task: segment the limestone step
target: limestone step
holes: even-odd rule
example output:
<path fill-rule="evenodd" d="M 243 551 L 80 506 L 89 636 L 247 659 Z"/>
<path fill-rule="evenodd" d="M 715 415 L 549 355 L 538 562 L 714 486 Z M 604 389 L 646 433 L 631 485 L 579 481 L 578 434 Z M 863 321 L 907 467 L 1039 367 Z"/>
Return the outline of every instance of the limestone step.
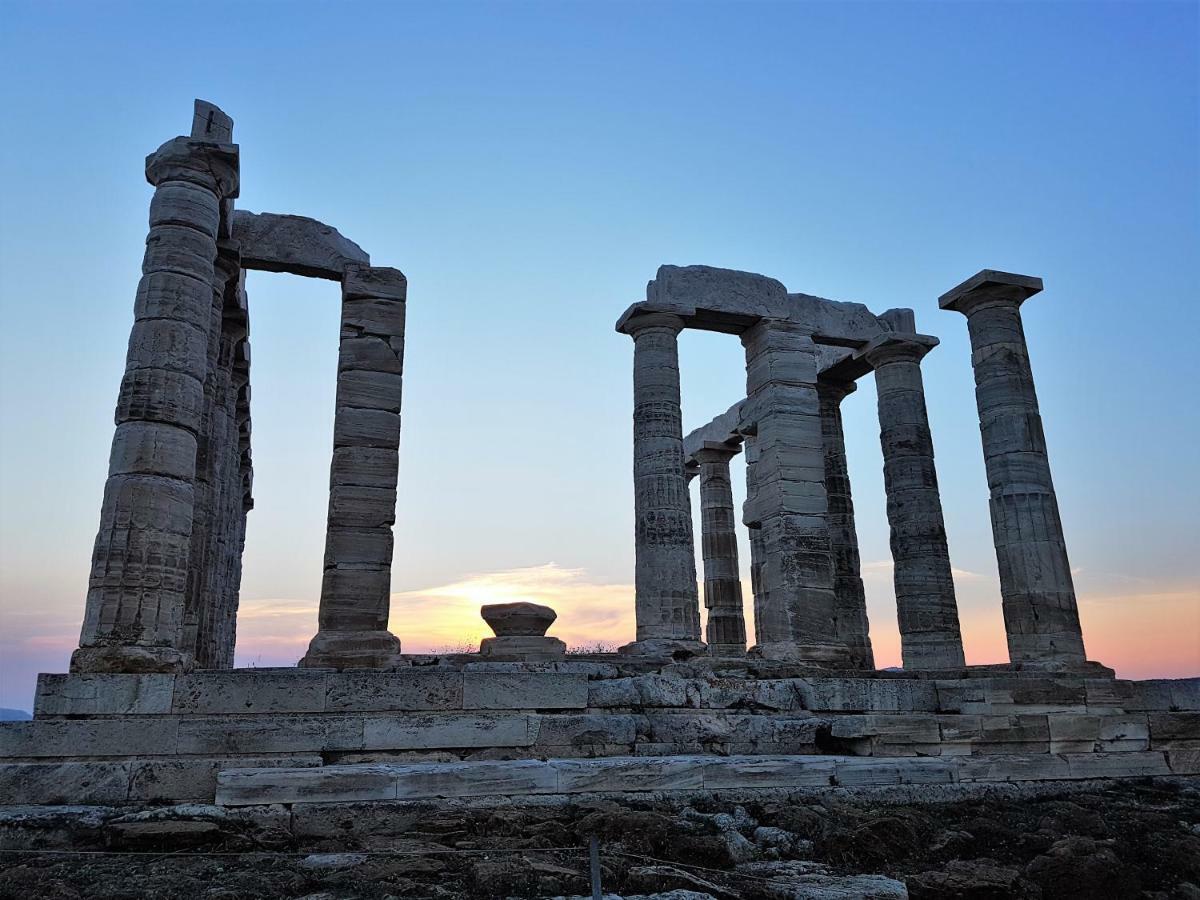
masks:
<path fill-rule="evenodd" d="M 405 765 L 350 765 L 313 768 L 250 768 L 221 771 L 217 777 L 216 803 L 226 806 L 305 803 L 336 803 L 445 798 L 612 793 L 724 791 L 769 788 L 832 787 L 1058 780 L 1200 774 L 1200 752 L 1147 751 L 1143 752 L 923 758 L 887 758 L 810 755 L 780 756 L 689 756 L 460 762 Z"/>
<path fill-rule="evenodd" d="M 1200 710 L 1200 678 L 1135 682 L 1069 675 L 1035 677 L 1013 673 L 955 678 L 906 677 L 899 673 L 773 677 L 767 673 L 732 677 L 684 665 L 666 667 L 659 671 L 632 675 L 612 663 L 568 662 L 548 664 L 471 663 L 460 669 L 441 666 L 416 666 L 396 671 L 339 672 L 290 668 L 208 671 L 185 674 L 41 674 L 33 710 L 36 719 L 87 716 L 167 716 L 397 712 L 695 709 L 847 712 L 999 714 L 1053 712 L 1136 712 Z"/>

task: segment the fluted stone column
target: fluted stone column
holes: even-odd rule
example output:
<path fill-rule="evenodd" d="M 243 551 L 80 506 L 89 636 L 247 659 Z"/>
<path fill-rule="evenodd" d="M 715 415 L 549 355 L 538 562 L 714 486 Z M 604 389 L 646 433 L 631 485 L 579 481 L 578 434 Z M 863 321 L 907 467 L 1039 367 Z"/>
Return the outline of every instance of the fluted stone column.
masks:
<path fill-rule="evenodd" d="M 741 335 L 747 358 L 747 407 L 757 425 L 758 458 L 755 465 L 755 502 L 747 517 L 748 524 L 760 524 L 765 555 L 762 577 L 765 597 L 756 606 L 756 653 L 766 657 L 842 665 L 850 664 L 851 653 L 838 633 L 831 543 L 828 529 L 823 440 L 817 391 L 817 351 L 810 332 L 791 323 L 763 319 Z"/>
<path fill-rule="evenodd" d="M 761 523 L 755 518 L 757 506 L 757 491 L 755 473 L 758 456 L 757 439 L 755 433 L 745 433 L 743 443 L 743 449 L 746 472 L 746 500 L 743 506 L 743 524 L 747 527 L 750 551 L 750 578 L 752 593 L 753 608 L 755 613 L 755 644 L 762 643 L 757 624 L 763 607 L 768 605 L 763 577 L 763 570 L 765 563 L 765 551 Z"/>
<path fill-rule="evenodd" d="M 622 652 L 654 654 L 678 649 L 701 650 L 699 609 L 690 501 L 684 471 L 677 338 L 684 322 L 675 315 L 647 313 L 631 317 L 620 329 L 634 339 L 634 390 L 635 582 L 636 641 L 622 648 Z"/>
<path fill-rule="evenodd" d="M 874 664 L 856 528 L 846 454 L 841 408 L 842 400 L 856 389 L 854 381 L 834 381 L 818 379 L 818 390 L 824 446 L 825 484 L 828 502 L 828 521 L 834 569 L 834 585 L 838 634 L 850 649 L 853 666 L 873 670 Z"/>
<path fill-rule="evenodd" d="M 706 636 L 710 654 L 714 656 L 743 656 L 746 651 L 746 634 L 735 525 L 737 520 L 733 502 L 729 462 L 740 450 L 726 445 L 706 446 L 694 454 L 699 467 L 703 564 L 704 568 L 704 600 L 707 611 Z"/>
<path fill-rule="evenodd" d="M 939 341 L 926 335 L 891 333 L 871 341 L 860 354 L 875 371 L 885 484 L 903 665 L 905 669 L 943 669 L 965 666 L 960 627 L 923 387 L 920 361 Z"/>
<path fill-rule="evenodd" d="M 232 508 L 227 497 L 235 478 L 240 491 L 240 477 L 230 471 L 230 457 L 236 465 L 238 449 L 233 393 L 231 389 L 232 362 L 227 307 L 240 288 L 240 255 L 235 242 L 220 239 L 214 269 L 213 294 L 208 345 L 208 370 L 204 386 L 204 402 L 197 442 L 193 516 L 182 648 L 193 655 L 198 669 L 227 668 L 233 664 L 232 634 L 224 625 L 224 620 L 236 614 L 237 585 L 226 578 L 229 569 L 223 557 L 228 535 L 236 528 L 236 520 L 244 515 L 239 502 Z M 228 611 L 231 592 L 233 609 Z"/>
<path fill-rule="evenodd" d="M 197 442 L 204 400 L 217 235 L 222 200 L 238 194 L 237 145 L 179 137 L 167 142 L 146 159 L 146 176 L 156 189 L 150 208 L 150 229 L 135 306 L 135 319 L 116 411 L 116 426 L 79 647 L 72 656 L 72 671 L 181 671 L 191 666 L 192 656 L 181 647 L 193 516 Z"/>
<path fill-rule="evenodd" d="M 406 278 L 396 269 L 364 266 L 348 266 L 342 284 L 342 320 L 325 565 L 319 612 L 319 628 L 299 666 L 316 668 L 327 667 L 339 669 L 382 667 L 394 662 L 401 649 L 400 641 L 387 630 L 398 468 L 406 289 Z"/>
<path fill-rule="evenodd" d="M 1020 313 L 1021 302 L 1042 290 L 1041 278 L 984 270 L 938 299 L 941 308 L 959 311 L 968 318 L 981 433 L 990 494 L 991 517 L 1000 577 L 1004 616 L 1011 662 L 1053 668 L 1083 665 L 1086 660 L 1075 594 Z"/>

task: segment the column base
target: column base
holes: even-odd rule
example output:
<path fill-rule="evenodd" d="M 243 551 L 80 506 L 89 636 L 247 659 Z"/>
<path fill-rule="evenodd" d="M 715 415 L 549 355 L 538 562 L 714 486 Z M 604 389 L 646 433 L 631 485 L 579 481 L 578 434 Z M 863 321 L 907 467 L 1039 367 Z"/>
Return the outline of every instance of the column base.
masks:
<path fill-rule="evenodd" d="M 648 638 L 635 641 L 620 647 L 617 652 L 622 655 L 644 657 L 679 658 L 687 658 L 692 656 L 703 655 L 707 652 L 706 646 L 703 642 L 696 640 L 661 638 Z"/>
<path fill-rule="evenodd" d="M 902 668 L 907 671 L 912 670 L 941 670 L 965 668 L 966 664 L 961 640 L 926 637 L 922 640 L 910 635 L 902 635 Z"/>
<path fill-rule="evenodd" d="M 748 655 L 769 660 L 810 663 L 814 665 L 835 668 L 851 668 L 853 663 L 849 647 L 837 644 L 805 644 L 789 641 L 760 643 L 751 648 Z"/>
<path fill-rule="evenodd" d="M 191 655 L 170 647 L 134 645 L 109 645 L 92 647 L 82 647 L 73 652 L 70 663 L 70 673 L 115 673 L 138 674 L 161 673 L 176 674 L 190 671 L 195 663 Z"/>
<path fill-rule="evenodd" d="M 363 669 L 390 667 L 400 661 L 401 641 L 388 631 L 319 631 L 310 643 L 307 654 L 296 664 L 302 668 Z"/>
<path fill-rule="evenodd" d="M 1016 671 L 1077 674 L 1088 675 L 1098 677 L 1115 677 L 1115 670 L 1097 661 L 1085 660 L 1052 660 L 1026 660 L 1010 663 L 1009 668 Z"/>
<path fill-rule="evenodd" d="M 495 661 L 509 661 L 528 662 L 555 661 L 565 658 L 566 644 L 558 638 L 541 636 L 499 636 L 482 639 L 480 647 L 480 658 Z"/>

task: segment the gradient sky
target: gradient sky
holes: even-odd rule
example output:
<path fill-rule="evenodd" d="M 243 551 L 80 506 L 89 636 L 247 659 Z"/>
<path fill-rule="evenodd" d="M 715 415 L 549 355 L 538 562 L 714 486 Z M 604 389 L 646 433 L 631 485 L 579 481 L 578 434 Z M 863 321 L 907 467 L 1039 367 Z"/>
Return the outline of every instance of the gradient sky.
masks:
<path fill-rule="evenodd" d="M 1200 674 L 1200 480 L 1197 476 L 1200 196 L 1197 3 L 812 3 L 68 4 L 7 2 L 0 6 L 0 175 L 0 299 L 0 706 L 30 707 L 35 672 L 64 670 L 78 634 L 151 192 L 142 175 L 144 155 L 189 127 L 193 97 L 212 99 L 233 116 L 242 153 L 242 209 L 305 214 L 332 224 L 410 281 L 392 627 L 410 651 L 475 643 L 484 632 L 479 603 L 527 597 L 558 609 L 557 634 L 576 645 L 632 638 L 631 341 L 611 326 L 662 263 L 718 265 L 771 274 L 794 291 L 917 311 L 918 328 L 943 339 L 923 367 L 969 662 L 999 662 L 1006 657 L 964 318 L 938 310 L 935 297 L 984 266 L 1043 276 L 1047 291 L 1025 305 L 1025 320 L 1089 654 L 1130 677 Z M 338 290 L 329 283 L 255 272 L 250 277 L 256 510 L 249 517 L 238 664 L 293 664 L 314 631 L 324 536 L 338 333 Z M 868 381 L 844 404 L 848 451 L 878 664 L 899 663 L 873 385 Z M 687 333 L 680 339 L 685 429 L 702 424 L 745 394 L 742 349 L 730 336 Z"/>

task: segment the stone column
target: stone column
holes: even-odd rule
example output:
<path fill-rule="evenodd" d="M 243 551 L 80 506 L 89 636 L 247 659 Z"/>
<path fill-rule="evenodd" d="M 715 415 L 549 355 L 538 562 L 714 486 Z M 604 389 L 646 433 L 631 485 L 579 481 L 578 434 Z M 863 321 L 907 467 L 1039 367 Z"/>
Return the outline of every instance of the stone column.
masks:
<path fill-rule="evenodd" d="M 327 536 L 318 630 L 299 666 L 314 668 L 380 668 L 395 662 L 402 645 L 387 629 L 397 485 L 406 289 L 406 278 L 396 269 L 354 265 L 347 268 L 342 283 L 342 321 Z"/>
<path fill-rule="evenodd" d="M 999 568 L 1004 615 L 1011 662 L 1024 665 L 1066 668 L 1086 663 L 1075 594 L 1020 313 L 1021 302 L 1042 290 L 1041 278 L 984 270 L 938 299 L 941 308 L 963 312 L 968 321 L 983 449 L 990 492 L 991 519 Z"/>
<path fill-rule="evenodd" d="M 734 510 L 729 462 L 740 450 L 725 444 L 706 445 L 695 454 L 699 467 L 703 564 L 704 568 L 704 600 L 707 611 L 706 635 L 710 656 L 744 656 L 746 651 L 746 637 L 735 525 L 737 518 Z"/>
<path fill-rule="evenodd" d="M 817 392 L 817 354 L 811 333 L 794 324 L 762 319 L 742 335 L 747 357 L 747 407 L 757 426 L 758 459 L 755 464 L 755 501 L 746 518 L 749 525 L 760 524 L 765 555 L 762 575 L 764 598 L 756 604 L 756 653 L 766 657 L 842 665 L 850 663 L 850 651 L 838 633 L 831 544 L 828 530 L 823 441 Z"/>
<path fill-rule="evenodd" d="M 197 441 L 203 408 L 217 235 L 222 200 L 238 194 L 238 148 L 233 144 L 179 137 L 166 143 L 146 159 L 146 176 L 156 189 L 150 208 L 150 229 L 135 306 L 135 318 L 116 413 L 116 424 L 79 648 L 72 656 L 71 671 L 181 671 L 191 666 L 192 657 L 182 646 L 193 512 Z"/>
<path fill-rule="evenodd" d="M 854 381 L 835 381 L 819 379 L 818 390 L 824 446 L 825 484 L 828 502 L 828 520 L 834 571 L 834 586 L 838 634 L 850 649 L 852 665 L 862 669 L 874 669 L 874 661 L 869 629 L 851 489 L 848 473 L 841 409 L 842 400 L 856 389 Z"/>
<path fill-rule="evenodd" d="M 690 501 L 684 470 L 677 345 L 677 336 L 684 326 L 680 318 L 673 315 L 650 313 L 633 316 L 620 329 L 634 339 L 634 390 L 635 584 L 636 641 L 622 648 L 622 652 L 655 654 L 680 649 L 701 652 L 699 607 Z"/>
<path fill-rule="evenodd" d="M 215 608 L 222 606 L 224 585 L 220 577 L 221 563 L 219 553 L 225 534 L 234 526 L 223 503 L 225 460 L 231 445 L 236 453 L 237 436 L 232 427 L 232 411 L 227 406 L 229 390 L 229 355 L 225 347 L 225 310 L 227 294 L 239 286 L 240 256 L 233 241 L 219 240 L 212 288 L 213 294 L 208 341 L 208 365 L 204 388 L 204 401 L 197 441 L 193 518 L 189 556 L 188 590 L 186 596 L 182 648 L 193 655 L 197 668 L 217 668 L 216 637 L 213 630 Z"/>
<path fill-rule="evenodd" d="M 757 624 L 762 608 L 767 605 L 763 576 L 765 553 L 763 545 L 761 524 L 755 520 L 756 498 L 755 468 L 758 458 L 758 452 L 755 433 L 745 433 L 743 443 L 743 449 L 746 472 L 746 500 L 743 506 L 743 523 L 748 529 L 750 553 L 750 577 L 755 618 L 755 644 L 762 644 Z"/>
<path fill-rule="evenodd" d="M 903 665 L 905 669 L 945 669 L 965 666 L 960 627 L 923 387 L 920 359 L 939 342 L 925 335 L 891 333 L 874 339 L 860 353 L 874 370 L 877 388 L 885 484 Z"/>

